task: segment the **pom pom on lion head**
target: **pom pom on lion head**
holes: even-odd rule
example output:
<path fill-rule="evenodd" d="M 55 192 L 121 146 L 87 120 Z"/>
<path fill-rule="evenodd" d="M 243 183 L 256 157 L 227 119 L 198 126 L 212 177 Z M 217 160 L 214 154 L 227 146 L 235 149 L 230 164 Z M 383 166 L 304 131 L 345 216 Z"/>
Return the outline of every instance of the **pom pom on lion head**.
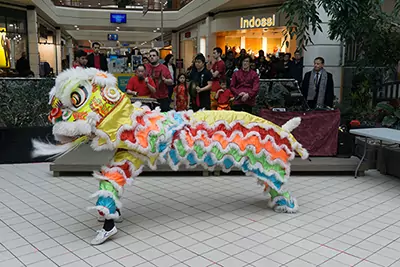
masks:
<path fill-rule="evenodd" d="M 56 145 L 45 143 L 35 140 L 33 142 L 34 150 L 32 154 L 33 157 L 54 155 L 57 157 L 64 154 L 90 139 L 95 134 L 97 126 L 120 105 L 125 96 L 117 87 L 117 80 L 112 74 L 92 68 L 84 69 L 81 68 L 69 69 L 59 74 L 55 81 L 55 85 L 50 92 L 50 99 L 49 104 L 53 107 L 48 117 L 53 124 L 53 134 L 55 138 L 62 145 Z"/>

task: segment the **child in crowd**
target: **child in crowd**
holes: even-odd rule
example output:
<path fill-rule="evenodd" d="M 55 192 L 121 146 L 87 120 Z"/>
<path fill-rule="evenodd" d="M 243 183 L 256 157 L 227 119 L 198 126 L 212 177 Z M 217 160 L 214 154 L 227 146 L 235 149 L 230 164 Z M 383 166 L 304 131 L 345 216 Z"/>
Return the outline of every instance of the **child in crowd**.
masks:
<path fill-rule="evenodd" d="M 215 98 L 217 100 L 218 104 L 217 110 L 231 110 L 230 106 L 233 100 L 234 100 L 234 96 L 232 93 L 227 87 L 226 81 L 223 78 L 220 82 L 220 87 L 221 87 L 217 92 Z"/>
<path fill-rule="evenodd" d="M 86 68 L 87 62 L 88 64 L 87 54 L 86 52 L 82 50 L 77 50 L 75 54 L 75 61 L 73 63 L 73 68 L 79 68 L 77 67 Z"/>
<path fill-rule="evenodd" d="M 184 111 L 189 109 L 190 97 L 188 87 L 188 85 L 186 81 L 187 79 L 186 75 L 182 73 L 178 76 L 177 83 L 176 87 L 174 88 L 172 97 L 174 105 L 174 109 L 177 111 Z"/>

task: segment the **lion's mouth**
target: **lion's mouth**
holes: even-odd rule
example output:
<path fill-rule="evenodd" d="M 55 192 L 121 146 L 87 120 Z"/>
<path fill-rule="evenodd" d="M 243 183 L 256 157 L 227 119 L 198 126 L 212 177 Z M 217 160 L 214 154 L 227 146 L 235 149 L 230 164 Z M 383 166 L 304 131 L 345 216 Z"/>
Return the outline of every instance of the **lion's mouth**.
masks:
<path fill-rule="evenodd" d="M 53 134 L 55 137 L 56 141 L 57 141 L 62 144 L 65 144 L 73 142 L 80 138 L 85 137 L 91 138 L 93 136 L 92 129 L 91 125 L 89 124 L 85 121 L 76 121 L 74 122 L 60 122 L 56 123 L 53 127 Z"/>

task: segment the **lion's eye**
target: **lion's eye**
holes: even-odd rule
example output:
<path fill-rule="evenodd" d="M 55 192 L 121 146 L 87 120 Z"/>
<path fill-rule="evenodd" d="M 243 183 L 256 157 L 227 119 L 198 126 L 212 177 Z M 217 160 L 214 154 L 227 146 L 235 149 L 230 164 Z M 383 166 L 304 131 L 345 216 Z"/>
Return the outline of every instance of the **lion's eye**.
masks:
<path fill-rule="evenodd" d="M 76 91 L 72 92 L 70 97 L 71 99 L 72 105 L 76 108 L 78 108 L 83 105 L 86 101 L 88 97 L 88 92 L 85 86 L 79 86 Z"/>

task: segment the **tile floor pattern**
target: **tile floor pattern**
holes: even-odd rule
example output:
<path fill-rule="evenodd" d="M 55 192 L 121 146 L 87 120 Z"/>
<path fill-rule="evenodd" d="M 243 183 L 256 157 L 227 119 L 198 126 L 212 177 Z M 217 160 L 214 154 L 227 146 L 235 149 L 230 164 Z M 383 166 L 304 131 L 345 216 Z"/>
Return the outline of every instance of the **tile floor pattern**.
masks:
<path fill-rule="evenodd" d="M 90 246 L 89 242 L 101 226 L 94 214 L 87 212 L 86 208 L 94 203 L 87 197 L 96 190 L 97 182 L 89 177 L 76 177 L 54 178 L 48 170 L 48 164 L 31 164 L 27 165 L 0 165 L 0 266 L 9 267 L 23 266 L 36 267 L 63 266 L 81 267 L 88 266 L 138 266 L 142 267 L 221 266 L 231 267 L 242 266 L 265 267 L 284 266 L 288 267 L 317 266 L 332 267 L 351 266 L 363 267 L 372 266 L 400 266 L 400 180 L 373 172 L 364 177 L 291 177 L 290 189 L 298 199 L 302 209 L 296 214 L 277 214 L 266 207 L 266 198 L 253 178 L 242 176 L 208 177 L 140 177 L 132 187 L 126 188 L 123 212 L 125 220 L 119 227 L 119 232 L 113 240 L 96 247 Z"/>

